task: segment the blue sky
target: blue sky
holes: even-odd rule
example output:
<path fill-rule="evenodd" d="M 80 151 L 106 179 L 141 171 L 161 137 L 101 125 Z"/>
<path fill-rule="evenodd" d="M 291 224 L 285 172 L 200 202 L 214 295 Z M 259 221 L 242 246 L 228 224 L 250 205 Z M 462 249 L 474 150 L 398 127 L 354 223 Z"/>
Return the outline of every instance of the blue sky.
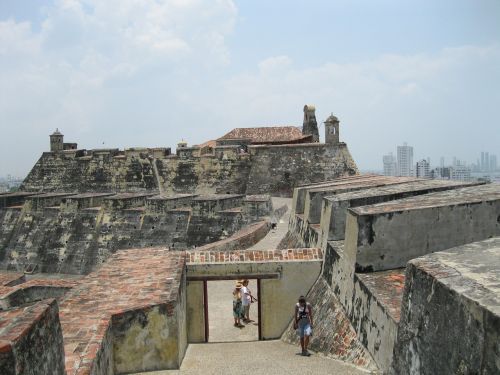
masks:
<path fill-rule="evenodd" d="M 139 2 L 132 0 L 1 0 L 0 8 L 0 122 L 2 129 L 0 140 L 0 174 L 25 175 L 48 145 L 48 135 L 58 126 L 69 140 L 84 148 L 105 147 L 173 146 L 182 138 L 193 144 L 217 137 L 237 126 L 301 125 L 304 103 L 316 104 L 318 121 L 323 121 L 332 111 L 341 121 L 341 135 L 361 169 L 381 169 L 381 156 L 405 141 L 414 146 L 416 157 L 429 157 L 437 164 L 440 155 L 474 161 L 482 150 L 500 154 L 500 1 L 378 1 L 144 0 Z"/>

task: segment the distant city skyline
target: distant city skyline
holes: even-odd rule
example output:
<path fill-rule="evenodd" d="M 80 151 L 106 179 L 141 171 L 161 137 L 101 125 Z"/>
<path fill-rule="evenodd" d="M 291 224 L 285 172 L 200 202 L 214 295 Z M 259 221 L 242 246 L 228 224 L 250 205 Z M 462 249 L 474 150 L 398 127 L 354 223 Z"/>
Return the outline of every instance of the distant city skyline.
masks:
<path fill-rule="evenodd" d="M 423 158 L 419 157 L 414 159 L 414 148 L 405 141 L 402 145 L 396 145 L 397 154 L 394 156 L 393 152 L 382 155 L 382 173 L 387 176 L 410 176 L 423 178 L 453 179 L 466 181 L 476 178 L 492 176 L 497 180 L 496 174 L 500 175 L 500 169 L 497 162 L 497 155 L 486 151 L 480 151 L 480 158 L 475 162 L 468 162 L 460 159 L 455 156 L 451 158 L 451 163 L 447 163 L 444 156 L 439 157 L 439 166 L 432 163 L 430 157 Z M 474 176 L 473 173 L 480 174 L 484 176 Z"/>

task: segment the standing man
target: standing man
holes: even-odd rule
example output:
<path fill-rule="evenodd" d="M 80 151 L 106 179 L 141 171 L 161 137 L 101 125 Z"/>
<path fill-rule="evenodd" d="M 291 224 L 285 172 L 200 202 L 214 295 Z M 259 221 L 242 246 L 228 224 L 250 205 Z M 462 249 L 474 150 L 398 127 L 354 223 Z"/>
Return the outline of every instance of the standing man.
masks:
<path fill-rule="evenodd" d="M 249 315 L 250 305 L 253 297 L 250 290 L 248 289 L 249 281 L 248 279 L 244 280 L 243 281 L 243 286 L 241 290 L 242 296 L 242 304 L 244 312 L 244 322 L 247 323 L 251 322 Z"/>
<path fill-rule="evenodd" d="M 309 356 L 311 355 L 308 351 L 309 340 L 311 335 L 312 335 L 313 321 L 312 307 L 306 300 L 304 296 L 300 296 L 297 303 L 295 307 L 295 314 L 294 329 L 297 330 L 300 337 L 300 341 L 302 350 L 302 356 Z"/>

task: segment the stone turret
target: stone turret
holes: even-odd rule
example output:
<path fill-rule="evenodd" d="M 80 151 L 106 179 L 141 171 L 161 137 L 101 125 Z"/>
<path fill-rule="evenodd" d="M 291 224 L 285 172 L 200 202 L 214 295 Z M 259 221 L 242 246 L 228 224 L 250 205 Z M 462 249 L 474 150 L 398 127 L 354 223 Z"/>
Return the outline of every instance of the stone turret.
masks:
<path fill-rule="evenodd" d="M 325 143 L 328 144 L 337 144 L 340 142 L 339 139 L 339 121 L 337 117 L 332 114 L 326 119 L 324 123 L 325 127 Z"/>
<path fill-rule="evenodd" d="M 63 151 L 64 147 L 64 145 L 63 140 L 64 136 L 56 127 L 56 131 L 50 135 L 50 151 L 53 152 L 58 152 Z"/>
<path fill-rule="evenodd" d="M 312 142 L 319 142 L 319 135 L 317 123 L 315 115 L 315 105 L 304 105 L 304 116 L 302 132 L 303 135 L 312 135 Z"/>

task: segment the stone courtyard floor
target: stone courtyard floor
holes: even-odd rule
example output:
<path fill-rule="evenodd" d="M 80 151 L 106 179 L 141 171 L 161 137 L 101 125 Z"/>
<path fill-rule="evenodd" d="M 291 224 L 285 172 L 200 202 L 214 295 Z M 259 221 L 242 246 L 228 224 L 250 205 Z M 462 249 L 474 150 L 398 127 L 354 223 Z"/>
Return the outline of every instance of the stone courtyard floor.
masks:
<path fill-rule="evenodd" d="M 298 348 L 278 340 L 271 341 L 226 343 L 190 344 L 180 370 L 173 370 L 142 373 L 136 375 L 190 375 L 195 374 L 214 375 L 218 374 L 225 375 L 245 375 L 254 374 L 279 375 L 283 374 L 292 375 L 332 374 L 339 375 L 356 375 L 367 374 L 367 372 L 342 362 L 314 354 L 310 357 L 303 357 L 297 354 L 299 352 Z"/>
<path fill-rule="evenodd" d="M 232 314 L 232 293 L 235 283 L 232 279 L 228 281 L 214 281 L 208 282 L 207 289 L 208 289 L 209 325 L 209 343 L 222 342 L 249 341 L 254 341 L 258 340 L 257 309 L 257 303 L 251 304 L 250 313 L 250 318 L 255 321 L 248 324 L 244 324 L 244 328 L 237 328 L 233 326 L 234 322 Z M 256 297 L 257 286 L 255 280 L 251 280 L 249 284 L 249 288 Z"/>

